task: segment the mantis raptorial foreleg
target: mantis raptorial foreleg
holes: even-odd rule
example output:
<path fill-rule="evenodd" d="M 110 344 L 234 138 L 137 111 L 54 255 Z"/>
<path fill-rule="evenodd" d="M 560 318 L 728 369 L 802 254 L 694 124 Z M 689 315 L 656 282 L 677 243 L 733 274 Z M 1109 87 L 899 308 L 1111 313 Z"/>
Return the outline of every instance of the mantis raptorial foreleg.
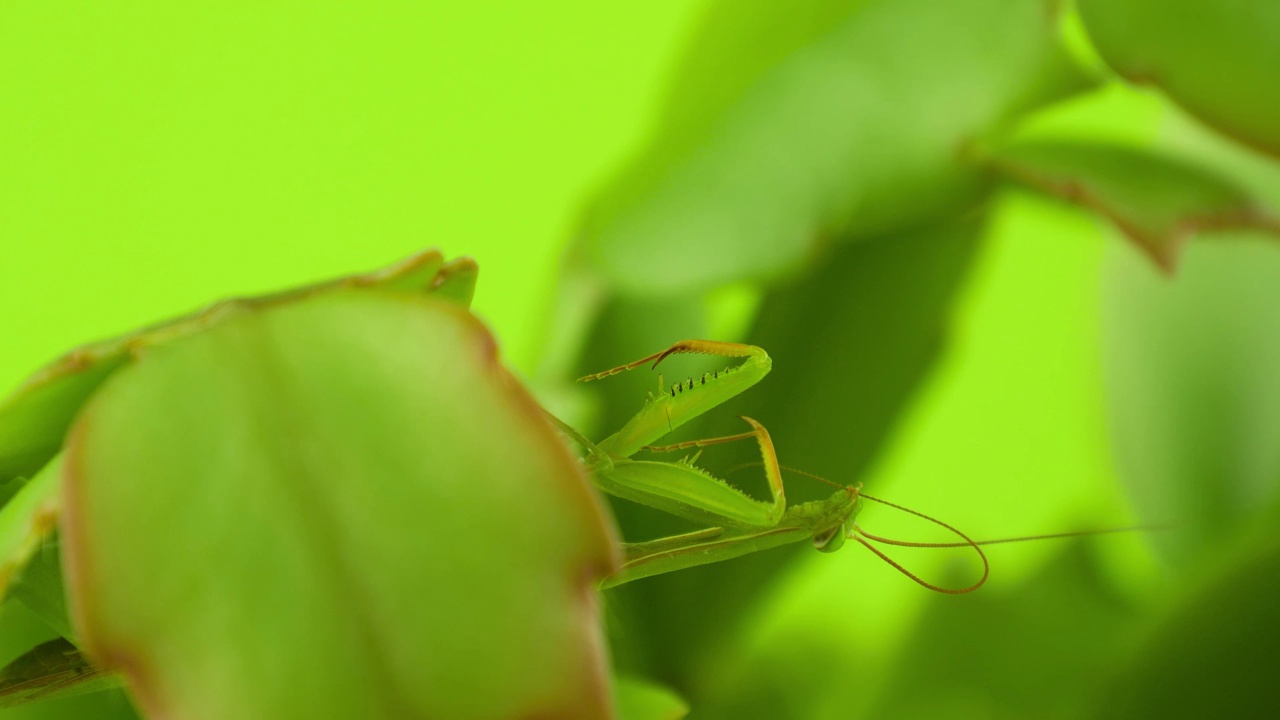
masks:
<path fill-rule="evenodd" d="M 767 431 L 762 425 L 753 419 L 745 416 L 739 416 L 753 427 L 751 431 L 735 435 L 716 438 L 692 440 L 663 446 L 646 446 L 642 449 L 656 453 L 671 452 L 693 448 L 700 448 L 741 440 L 756 439 L 761 450 L 762 462 L 772 498 L 772 516 L 774 522 L 782 516 L 786 506 L 784 488 L 775 448 Z"/>
<path fill-rule="evenodd" d="M 727 437 L 693 441 L 672 446 L 651 445 L 678 427 L 751 387 L 768 373 L 772 364 L 766 352 L 756 346 L 704 340 L 685 340 L 641 359 L 581 378 L 585 381 L 601 379 L 651 364 L 654 368 L 670 355 L 687 353 L 746 359 L 741 364 L 672 385 L 670 389 L 650 398 L 641 410 L 618 432 L 594 445 L 572 432 L 589 449 L 588 463 L 598 486 L 606 492 L 698 522 L 742 529 L 772 527 L 780 521 L 787 507 L 775 449 L 766 429 L 753 419 L 743 418 L 752 428 L 750 432 Z M 771 496 L 769 503 L 755 500 L 689 461 L 667 462 L 631 459 L 637 452 L 699 447 L 749 438 L 757 440 Z"/>
<path fill-rule="evenodd" d="M 652 361 L 654 369 L 664 359 L 675 354 L 698 354 L 727 357 L 746 357 L 761 360 L 766 364 L 761 376 L 767 373 L 771 362 L 766 352 L 757 346 L 719 341 L 703 340 L 684 340 L 676 343 L 663 350 L 629 363 L 579 378 L 580 383 L 604 378 L 641 367 Z"/>

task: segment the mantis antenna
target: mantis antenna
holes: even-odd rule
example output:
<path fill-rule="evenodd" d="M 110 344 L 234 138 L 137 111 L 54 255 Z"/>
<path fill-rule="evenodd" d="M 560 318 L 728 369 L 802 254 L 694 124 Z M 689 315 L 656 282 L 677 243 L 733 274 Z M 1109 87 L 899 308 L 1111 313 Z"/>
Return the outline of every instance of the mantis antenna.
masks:
<path fill-rule="evenodd" d="M 868 533 L 855 523 L 856 534 L 849 534 L 850 538 L 857 540 L 883 560 L 917 583 L 934 591 L 950 594 L 962 594 L 974 591 L 983 585 L 988 577 L 989 567 L 987 559 L 979 546 L 1030 541 L 1068 538 L 1141 531 L 1145 532 L 1169 530 L 1174 525 L 1141 525 L 1126 527 L 1071 531 L 984 540 L 973 540 L 957 529 L 937 519 L 903 506 L 859 492 L 862 497 L 926 519 L 947 529 L 963 538 L 964 542 L 908 542 L 881 537 Z M 980 555 L 984 565 L 984 574 L 978 582 L 964 589 L 948 589 L 928 583 L 912 573 L 879 550 L 866 542 L 863 538 L 889 545 L 919 548 L 950 548 L 973 547 Z M 812 473 L 786 466 L 779 466 L 785 471 L 804 476 L 840 488 L 839 484 Z"/>
<path fill-rule="evenodd" d="M 867 542 L 868 540 L 896 546 L 909 547 L 930 547 L 930 544 L 896 540 L 885 538 L 868 533 L 855 522 L 854 527 L 856 532 L 849 535 L 900 572 L 922 586 L 934 591 L 947 594 L 964 594 L 977 590 L 988 580 L 990 570 L 989 561 L 979 545 L 962 532 L 949 524 L 920 512 L 860 492 L 861 497 L 886 505 L 925 519 L 947 529 L 965 540 L 965 543 L 950 543 L 945 546 L 954 547 L 971 546 L 978 555 L 983 565 L 983 573 L 979 580 L 969 586 L 960 589 L 946 588 L 932 584 L 920 578 Z"/>
<path fill-rule="evenodd" d="M 942 527 L 962 538 L 966 542 L 954 543 L 919 543 L 886 538 L 868 533 L 854 522 L 855 532 L 850 532 L 847 537 L 856 540 L 881 559 L 907 577 L 923 587 L 939 593 L 959 595 L 975 591 L 985 583 L 989 576 L 990 568 L 988 559 L 977 543 L 955 527 L 923 513 L 858 491 L 860 497 L 903 511 L 929 521 Z M 868 540 L 885 544 L 904 547 L 972 547 L 978 555 L 983 565 L 983 573 L 979 580 L 969 586 L 960 589 L 942 587 L 926 581 L 906 568 L 879 549 L 870 544 Z M 807 477 L 839 488 L 844 486 L 812 473 L 782 465 L 783 470 Z"/>
<path fill-rule="evenodd" d="M 989 545 L 1018 542 L 1088 536 L 1142 531 L 1147 532 L 1169 530 L 1173 526 L 1156 525 L 1152 526 L 1144 525 L 1129 526 L 1130 527 L 1072 531 L 976 541 L 971 543 L 965 542 L 943 543 L 914 543 L 914 547 L 937 548 L 946 548 L 963 547 L 971 545 Z"/>

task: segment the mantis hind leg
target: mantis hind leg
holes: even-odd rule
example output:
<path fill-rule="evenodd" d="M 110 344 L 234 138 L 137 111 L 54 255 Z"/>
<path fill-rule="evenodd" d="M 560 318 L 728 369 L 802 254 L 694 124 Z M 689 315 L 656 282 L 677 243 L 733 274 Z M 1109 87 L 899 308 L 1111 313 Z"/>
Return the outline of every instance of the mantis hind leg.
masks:
<path fill-rule="evenodd" d="M 713 445 L 755 438 L 761 451 L 762 461 L 772 500 L 771 516 L 777 519 L 781 518 L 786 509 L 785 492 L 782 480 L 780 467 L 772 440 L 766 428 L 754 419 L 744 416 L 739 417 L 753 427 L 751 431 L 734 435 L 715 438 L 692 440 L 663 446 L 645 446 L 644 449 L 651 452 L 672 452 L 693 448 L 701 448 Z"/>

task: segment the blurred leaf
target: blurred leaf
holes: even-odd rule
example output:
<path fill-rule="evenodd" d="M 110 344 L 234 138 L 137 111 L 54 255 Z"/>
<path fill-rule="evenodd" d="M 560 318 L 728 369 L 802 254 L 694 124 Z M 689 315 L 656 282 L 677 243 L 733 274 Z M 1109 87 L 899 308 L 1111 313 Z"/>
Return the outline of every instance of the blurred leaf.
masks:
<path fill-rule="evenodd" d="M 120 687 L 122 681 L 119 676 L 111 675 L 92 665 L 76 647 L 65 639 L 57 639 L 40 645 L 0 670 L 0 708 L 8 708 L 27 703 L 98 692 Z"/>
<path fill-rule="evenodd" d="M 494 340 L 474 318 L 454 306 L 408 295 L 337 293 L 235 318 L 177 342 L 153 348 L 101 389 L 82 414 L 69 438 L 63 539 L 72 611 L 86 651 L 106 669 L 119 670 L 147 715 L 198 718 L 304 717 L 593 718 L 607 716 L 606 666 L 598 636 L 594 584 L 615 562 L 609 528 L 581 472 L 532 400 L 498 362 Z"/>
<path fill-rule="evenodd" d="M 1089 84 L 1058 46 L 1056 3 L 1039 0 L 845 0 L 779 4 L 760 1 L 715 3 L 695 34 L 651 143 L 589 207 L 582 236 L 588 259 L 619 292 L 649 295 L 685 292 L 736 280 L 785 277 L 811 259 L 825 239 L 857 240 L 923 226 L 976 204 L 985 192 L 984 172 L 963 161 L 970 145 L 1029 110 L 1071 95 Z"/>
<path fill-rule="evenodd" d="M 31 378 L 0 403 L 0 479 L 8 480 L 14 477 L 34 474 L 58 453 L 65 435 L 76 413 L 86 400 L 108 376 L 127 362 L 125 353 L 103 354 L 96 348 L 77 352 L 47 367 Z"/>
<path fill-rule="evenodd" d="M 1280 437 L 1280 309 L 1280 255 L 1275 246 L 1256 241 L 1190 245 L 1178 278 L 1163 278 L 1126 247 L 1112 248 L 1104 277 L 1103 354 L 1109 428 L 1122 477 L 1140 514 L 1149 522 L 1178 522 L 1179 530 L 1155 537 L 1156 545 L 1182 559 L 1207 554 L 1238 531 L 1258 521 L 1258 515 L 1280 499 L 1280 456 L 1275 438 Z"/>
<path fill-rule="evenodd" d="M 980 239 L 984 224 L 978 218 L 933 229 L 838 247 L 816 275 L 769 293 L 750 341 L 771 353 L 777 370 L 750 391 L 715 411 L 693 436 L 709 437 L 739 431 L 737 414 L 750 415 L 768 426 L 782 462 L 829 475 L 833 480 L 851 485 L 869 465 L 919 382 L 924 378 L 943 345 L 953 299 Z M 797 553 L 812 552 L 811 545 L 798 545 L 639 581 L 610 591 L 609 597 L 637 611 L 630 621 L 632 640 L 647 644 L 648 672 L 678 687 L 696 709 L 700 698 L 688 683 L 721 647 L 777 573 Z M 726 446 L 702 458 L 715 471 L 759 460 L 758 449 Z M 829 488 L 803 479 L 787 478 L 787 497 L 790 504 L 827 496 Z M 757 472 L 747 470 L 730 477 L 735 484 L 762 491 Z M 681 528 L 661 527 L 659 533 Z"/>
<path fill-rule="evenodd" d="M 1280 543 L 1272 525 L 1269 539 L 1245 551 L 1166 615 L 1133 659 L 1127 672 L 1117 674 L 1095 717 L 1106 718 L 1145 718 L 1270 717 L 1276 708 L 1275 668 L 1280 666 L 1280 616 L 1275 599 L 1280 596 Z"/>
<path fill-rule="evenodd" d="M 6 709 L 2 712 L 5 720 L 83 720 L 88 717 L 94 720 L 137 720 L 140 716 L 123 690 L 118 688 L 77 695 L 66 695 Z"/>
<path fill-rule="evenodd" d="M 745 650 L 746 662 L 733 661 L 729 675 L 718 675 L 709 701 L 697 704 L 698 717 L 710 720 L 768 720 L 775 718 L 930 718 L 934 717 L 1033 718 L 1074 717 L 1095 699 L 1095 690 L 1113 674 L 1116 654 L 1132 647 L 1135 608 L 1119 596 L 1103 573 L 1100 549 L 1108 542 L 1094 540 L 1061 546 L 1035 573 L 1014 584 L 996 582 L 968 596 L 946 596 L 930 593 L 876 615 L 861 615 L 844 627 L 825 622 L 775 629 Z M 911 626 L 893 645 L 876 651 L 865 644 L 866 637 L 899 612 L 911 616 Z M 851 611 L 852 594 L 877 592 L 874 581 L 864 585 L 841 588 L 828 584 L 821 601 Z M 948 565 L 954 573 L 931 577 L 947 584 L 962 584 L 972 577 L 967 564 Z M 994 571 L 1001 574 L 1001 550 L 994 550 Z"/>
<path fill-rule="evenodd" d="M 1135 611 L 1108 586 L 1089 542 L 1072 542 L 1061 554 L 1012 593 L 979 592 L 964 597 L 933 596 L 909 639 L 900 647 L 891 679 L 877 689 L 878 700 L 866 717 L 931 718 L 942 716 L 996 718 L 1068 718 L 1092 707 L 1095 687 L 1111 675 L 1114 655 L 1131 641 L 1126 631 Z M 833 698 L 838 705 L 840 692 L 837 688 Z"/>
<path fill-rule="evenodd" d="M 1227 177 L 1248 191 L 1274 213 L 1280 213 L 1280 163 L 1270 156 L 1256 152 L 1251 148 L 1218 133 L 1181 108 L 1162 96 L 1155 96 L 1165 108 L 1159 128 L 1160 133 L 1157 141 L 1160 147 Z"/>
<path fill-rule="evenodd" d="M 1248 0 L 1079 0 L 1079 10 L 1096 48 L 1116 72 L 1133 82 L 1156 85 L 1201 119 L 1225 133 L 1273 155 L 1280 156 L 1280 84 L 1275 79 L 1280 60 L 1280 3 Z"/>
<path fill-rule="evenodd" d="M 469 308 L 473 299 L 478 273 L 478 265 L 471 257 L 462 257 L 445 263 L 429 286 L 430 290 L 438 298 L 454 302 L 465 308 Z M 424 287 L 408 288 L 414 290 L 420 290 Z"/>
<path fill-rule="evenodd" d="M 838 713 L 822 714 L 819 708 L 825 699 L 844 690 L 868 692 L 865 678 L 849 668 L 850 645 L 849 638 L 824 632 L 824 628 L 814 626 L 799 633 L 788 633 L 778 638 L 765 649 L 747 649 L 745 657 L 735 657 L 727 667 L 717 666 L 714 672 L 704 673 L 700 680 L 714 684 L 713 688 L 701 687 L 696 710 L 697 720 L 772 720 L 776 718 L 856 718 L 849 704 L 840 708 Z M 735 649 L 742 645 L 735 639 Z"/>
<path fill-rule="evenodd" d="M 39 548 L 41 544 L 56 528 L 61 504 L 59 480 L 61 469 L 61 459 L 55 459 L 47 465 L 36 476 L 17 492 L 10 502 L 0 509 L 0 600 L 6 595 L 11 581 Z"/>
<path fill-rule="evenodd" d="M 37 720 L 77 720 L 81 718 L 135 718 L 132 706 L 119 688 L 124 681 L 118 676 L 105 677 L 95 669 L 76 666 L 85 663 L 74 647 L 58 643 L 59 637 L 49 641 L 45 635 L 39 642 L 45 649 L 23 643 L 32 649 L 12 660 L 10 668 L 6 668 L 10 682 L 0 679 L 0 707 L 6 707 L 5 718 Z M 58 535 L 48 537 L 10 585 L 8 610 L 0 620 L 0 626 L 9 634 L 25 623 L 39 626 L 46 633 L 52 628 L 65 640 L 75 642 L 69 623 L 58 551 Z M 42 662 L 41 657 L 58 661 L 58 654 L 66 651 L 68 662 Z M 25 679 L 15 683 L 15 674 Z"/>
<path fill-rule="evenodd" d="M 615 700 L 619 720 L 680 720 L 688 715 L 689 708 L 679 697 L 669 690 L 658 685 L 626 676 L 615 678 L 614 686 Z"/>
<path fill-rule="evenodd" d="M 1123 146 L 1060 142 L 1021 143 L 998 152 L 992 164 L 1010 176 L 1026 184 L 1084 206 L 1109 218 L 1164 271 L 1174 270 L 1182 246 L 1191 236 L 1205 230 L 1252 227 L 1267 230 L 1280 236 L 1280 219 L 1266 211 L 1249 193 L 1231 181 L 1201 167 L 1147 151 Z"/>
<path fill-rule="evenodd" d="M 26 564 L 14 578 L 9 589 L 9 596 L 19 601 L 62 637 L 72 641 L 76 640 L 70 625 L 60 557 L 60 537 L 55 533 L 45 539 Z"/>
<path fill-rule="evenodd" d="M 189 316 L 179 317 L 117 338 L 80 347 L 36 373 L 0 403 L 0 481 L 36 472 L 58 452 L 66 433 L 81 406 L 106 378 L 130 361 L 142 348 L 179 338 L 211 326 L 230 316 L 255 308 L 265 308 L 293 300 L 347 288 L 380 287 L 411 292 L 443 291 L 441 297 L 468 307 L 476 275 L 475 263 L 466 257 L 445 264 L 438 250 L 426 250 L 382 269 L 268 295 L 222 301 Z"/>
<path fill-rule="evenodd" d="M 57 634 L 35 615 L 23 604 L 10 599 L 0 604 L 0 665 L 5 664 L 23 654 L 36 645 L 56 638 Z"/>
<path fill-rule="evenodd" d="M 882 238 L 853 247 L 837 247 L 814 274 L 768 293 L 750 340 L 767 349 L 782 372 L 776 372 L 744 401 L 751 412 L 768 424 L 776 446 L 794 464 L 844 484 L 853 484 L 867 470 L 892 430 L 897 419 L 945 347 L 956 296 L 979 249 L 986 228 L 985 215 Z M 803 501 L 825 497 L 830 490 L 817 483 L 791 481 L 788 486 L 788 500 Z"/>
<path fill-rule="evenodd" d="M 118 689 L 104 692 L 49 700 L 4 710 L 1 716 L 7 720 L 79 720 L 90 718 L 97 720 L 132 719 L 137 717 L 123 691 Z M 0 605 L 0 664 L 8 664 L 25 654 L 37 645 L 57 639 L 56 635 L 24 605 L 11 599 Z"/>

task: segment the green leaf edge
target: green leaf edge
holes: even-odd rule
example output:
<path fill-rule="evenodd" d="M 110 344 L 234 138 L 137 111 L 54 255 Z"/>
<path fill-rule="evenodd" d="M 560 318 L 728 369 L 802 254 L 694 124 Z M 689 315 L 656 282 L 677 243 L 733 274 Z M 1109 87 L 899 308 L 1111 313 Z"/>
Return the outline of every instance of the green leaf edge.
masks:
<path fill-rule="evenodd" d="M 51 423 L 57 426 L 57 442 L 50 437 L 32 438 L 25 443 L 11 438 L 12 446 L 0 449 L 0 482 L 35 471 L 56 453 L 79 410 L 105 380 L 147 348 L 198 332 L 237 314 L 254 311 L 344 289 L 379 288 L 409 292 L 433 293 L 466 309 L 470 305 L 479 269 L 473 259 L 464 256 L 446 263 L 439 249 L 426 249 L 384 268 L 261 296 L 230 299 L 214 303 L 197 312 L 151 325 L 118 337 L 85 345 L 73 350 L 33 374 L 0 403 L 0 438 L 6 423 L 22 424 L 23 420 L 44 412 L 57 418 Z M 50 412 L 52 404 L 45 395 L 57 395 L 59 391 L 65 392 L 72 407 Z M 74 380 L 88 380 L 81 389 L 73 386 Z"/>
<path fill-rule="evenodd" d="M 1280 239 L 1280 219 L 1242 188 L 1202 166 L 1161 153 L 1124 145 L 1059 141 L 1039 141 L 1015 144 L 993 154 L 987 162 L 995 171 L 1025 187 L 1082 207 L 1108 219 L 1164 273 L 1173 274 L 1176 270 L 1182 246 L 1196 235 L 1213 230 L 1256 230 Z M 1133 220 L 1090 185 L 1089 179 L 1077 176 L 1066 180 L 1054 176 L 1054 172 L 1034 166 L 1026 161 L 1026 154 L 1044 150 L 1065 150 L 1077 147 L 1086 152 L 1109 151 L 1129 155 L 1144 162 L 1163 165 L 1179 172 L 1199 174 L 1205 182 L 1215 184 L 1220 191 L 1237 195 L 1242 205 L 1233 211 L 1207 214 L 1189 213 L 1166 234 L 1152 233 Z"/>

